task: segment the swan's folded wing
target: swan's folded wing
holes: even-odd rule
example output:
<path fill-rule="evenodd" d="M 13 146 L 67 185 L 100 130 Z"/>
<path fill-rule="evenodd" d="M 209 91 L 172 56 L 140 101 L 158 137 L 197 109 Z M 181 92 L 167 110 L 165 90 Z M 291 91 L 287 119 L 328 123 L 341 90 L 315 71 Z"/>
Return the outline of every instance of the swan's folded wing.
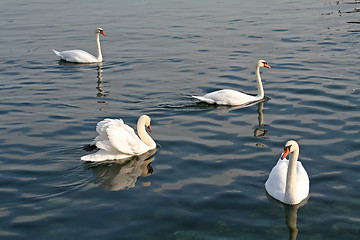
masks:
<path fill-rule="evenodd" d="M 230 89 L 223 89 L 204 95 L 205 98 L 212 99 L 218 104 L 221 105 L 241 105 L 246 103 L 251 102 L 256 100 L 256 97 L 254 96 L 249 95 L 242 92 L 237 91 Z"/>
<path fill-rule="evenodd" d="M 99 135 L 94 139 L 93 144 L 97 144 L 97 142 L 101 141 L 108 140 L 107 129 L 108 127 L 113 125 L 121 127 L 119 126 L 122 126 L 124 124 L 122 119 L 111 119 L 107 118 L 97 123 L 96 130 Z"/>
<path fill-rule="evenodd" d="M 109 140 L 112 146 L 118 150 L 120 152 L 131 155 L 136 155 L 141 154 L 142 148 L 143 150 L 144 145 L 146 146 L 135 133 L 133 129 L 124 123 L 122 126 L 120 126 L 112 125 L 107 128 L 107 132 Z"/>
<path fill-rule="evenodd" d="M 296 180 L 299 184 L 297 185 L 298 189 L 297 189 L 299 194 L 301 194 L 301 199 L 303 199 L 307 197 L 309 193 L 309 184 L 310 184 L 308 175 L 305 169 L 300 161 L 297 161 L 297 172 L 296 176 L 297 176 Z"/>
<path fill-rule="evenodd" d="M 273 168 L 270 173 L 268 179 L 265 184 L 265 187 L 267 191 L 270 195 L 278 200 L 282 201 L 284 196 L 286 183 L 286 179 L 288 164 L 288 160 L 284 159 L 284 160 L 279 159 L 277 163 Z"/>
<path fill-rule="evenodd" d="M 61 58 L 64 60 L 71 62 L 94 62 L 98 60 L 92 55 L 82 50 L 67 50 L 59 53 Z"/>
<path fill-rule="evenodd" d="M 110 154 L 119 154 L 119 152 L 116 148 L 112 146 L 111 142 L 108 140 L 100 140 L 102 141 L 97 141 L 96 143 L 96 147 L 100 149 L 102 149 L 106 151 Z"/>
<path fill-rule="evenodd" d="M 104 133 L 106 133 L 106 130 L 109 126 L 114 125 L 121 127 L 124 123 L 122 119 L 111 119 L 107 118 L 97 123 L 96 130 L 99 134 Z"/>

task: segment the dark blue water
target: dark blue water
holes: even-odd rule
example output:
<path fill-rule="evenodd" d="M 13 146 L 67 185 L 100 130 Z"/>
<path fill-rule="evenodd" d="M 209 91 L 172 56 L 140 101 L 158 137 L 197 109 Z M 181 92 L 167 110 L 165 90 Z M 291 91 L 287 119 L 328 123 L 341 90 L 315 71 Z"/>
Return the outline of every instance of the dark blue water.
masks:
<path fill-rule="evenodd" d="M 360 239 L 360 148 L 359 81 L 360 3 L 355 1 L 202 1 L 88 1 L 75 4 L 71 1 L 4 1 L 0 10 L 1 41 L 0 48 L 0 117 L 0 239 L 304 239 Z M 105 118 L 121 118 L 133 128 L 142 113 L 152 117 L 152 136 L 159 145 L 152 158 L 140 157 L 127 162 L 110 162 L 102 164 L 87 164 L 81 161 L 82 146 L 94 139 L 96 123 Z M 310 177 L 310 197 L 304 205 L 290 208 L 274 202 L 265 195 L 264 184 L 288 139 L 296 139 L 300 146 L 300 158 Z M 267 101 L 246 108 L 216 107 L 198 103 L 190 97 L 223 88 L 230 88 L 256 94 L 254 68 L 258 59 L 265 59 L 273 69 L 261 69 Z M 51 49 L 63 50 L 79 48 L 95 54 L 94 29 L 100 25 L 108 36 L 100 38 L 105 62 L 98 65 L 77 65 L 58 62 Z"/>

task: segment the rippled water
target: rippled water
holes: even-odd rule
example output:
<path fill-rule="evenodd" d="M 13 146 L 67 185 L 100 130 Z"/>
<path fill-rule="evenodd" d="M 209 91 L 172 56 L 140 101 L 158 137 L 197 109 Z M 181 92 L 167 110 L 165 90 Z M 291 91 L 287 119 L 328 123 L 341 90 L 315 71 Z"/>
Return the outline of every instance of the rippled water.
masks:
<path fill-rule="evenodd" d="M 2 34 L 0 76 L 1 149 L 0 154 L 0 239 L 296 239 L 360 239 L 360 201 L 359 80 L 360 3 L 355 1 L 163 1 L 88 1 L 76 4 L 72 1 L 4 1 L 0 10 L 0 23 Z M 153 157 L 143 156 L 124 163 L 84 164 L 79 158 L 86 153 L 81 148 L 94 138 L 96 123 L 106 117 L 119 118 L 134 127 L 138 117 L 145 113 L 152 117 L 152 136 L 159 146 Z M 288 139 L 296 139 L 300 145 L 300 158 L 310 177 L 310 197 L 305 205 L 290 208 L 274 202 L 265 195 L 264 184 Z M 256 94 L 254 67 L 258 59 L 266 59 L 273 69 L 261 69 L 267 101 L 245 108 L 216 107 L 198 103 L 190 97 L 222 88 L 238 89 Z M 108 35 L 101 38 L 104 61 L 101 65 L 77 65 L 58 62 L 51 49 L 63 50 L 77 48 L 95 53 L 94 29 L 100 25 Z"/>

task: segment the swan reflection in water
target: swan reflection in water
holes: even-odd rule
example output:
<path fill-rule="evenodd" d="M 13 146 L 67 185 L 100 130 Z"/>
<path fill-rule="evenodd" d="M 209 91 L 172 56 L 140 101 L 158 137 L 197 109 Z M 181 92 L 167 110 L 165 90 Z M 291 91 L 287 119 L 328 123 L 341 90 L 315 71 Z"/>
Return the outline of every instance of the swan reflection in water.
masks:
<path fill-rule="evenodd" d="M 268 139 L 270 138 L 264 136 L 269 132 L 264 128 L 268 125 L 264 123 L 264 113 L 263 115 L 264 102 L 269 100 L 271 98 L 265 97 L 265 99 L 259 102 L 259 101 L 251 103 L 246 105 L 234 106 L 224 106 L 210 105 L 202 103 L 197 103 L 197 105 L 203 109 L 206 107 L 206 109 L 213 108 L 217 108 L 218 111 L 222 112 L 227 113 L 233 110 L 240 109 L 252 106 L 256 104 L 258 107 L 257 111 L 258 113 L 258 125 L 255 129 L 254 132 L 254 136 L 259 138 Z M 260 143 L 257 143 L 256 146 L 259 147 L 264 147 L 264 145 Z"/>
<path fill-rule="evenodd" d="M 61 60 L 58 60 L 59 65 L 63 65 L 65 67 L 73 69 L 75 68 L 78 69 L 86 69 L 90 66 L 97 66 L 97 85 L 96 89 L 98 90 L 97 95 L 98 98 L 105 97 L 110 93 L 108 91 L 104 91 L 102 87 L 103 82 L 102 77 L 102 71 L 103 73 L 102 67 L 103 63 L 101 62 L 97 63 L 79 64 L 65 61 L 60 59 Z M 98 101 L 98 103 L 103 103 L 106 101 Z"/>
<path fill-rule="evenodd" d="M 104 91 L 102 88 L 102 74 L 103 70 L 102 69 L 102 63 L 98 63 L 97 66 L 98 64 L 97 73 L 97 85 L 96 89 L 98 90 L 97 97 L 101 98 L 102 97 L 106 97 L 109 93 L 108 91 Z M 103 101 L 98 101 L 99 103 L 101 102 L 105 102 Z"/>
<path fill-rule="evenodd" d="M 197 103 L 198 108 L 201 109 L 214 109 L 216 108 L 219 112 L 223 113 L 227 113 L 231 111 L 248 107 L 256 105 L 258 106 L 257 113 L 258 111 L 258 125 L 255 129 L 254 132 L 254 136 L 259 138 L 268 139 L 270 138 L 264 136 L 269 132 L 264 128 L 268 125 L 264 123 L 264 113 L 263 115 L 264 102 L 265 102 L 271 99 L 269 97 L 265 97 L 264 100 L 251 103 L 246 105 L 234 106 L 225 106 L 211 105 L 203 103 Z M 256 146 L 260 147 L 264 147 L 264 145 L 260 143 L 257 143 Z"/>
<path fill-rule="evenodd" d="M 264 136 L 269 132 L 263 127 L 268 126 L 262 122 L 264 122 L 264 118 L 263 113 L 262 111 L 264 106 L 264 102 L 260 102 L 256 105 L 258 105 L 258 111 L 257 109 L 258 115 L 258 126 L 254 131 L 254 136 L 257 137 L 265 139 L 267 139 L 269 138 Z M 258 144 L 256 145 L 258 146 L 262 146 L 264 145 Z"/>
<path fill-rule="evenodd" d="M 271 196 L 265 191 L 267 197 L 270 202 L 279 206 L 282 206 L 284 209 L 286 226 L 288 227 L 289 233 L 289 240 L 296 240 L 297 238 L 298 233 L 297 222 L 297 212 L 299 208 L 307 204 L 309 197 L 309 196 L 303 200 L 303 201 L 298 204 L 294 205 L 291 205 L 285 204 L 277 200 Z"/>
<path fill-rule="evenodd" d="M 139 176 L 146 177 L 152 175 L 153 169 L 151 163 L 156 157 L 152 157 L 155 153 L 157 149 L 153 149 L 141 155 L 119 161 L 109 161 L 98 163 L 85 163 L 88 168 L 92 170 L 94 175 L 96 178 L 95 183 L 99 186 L 105 190 L 111 191 L 115 191 L 129 189 L 135 187 L 135 185 Z M 150 186 L 150 182 L 146 182 L 148 183 L 143 183 L 144 186 Z"/>

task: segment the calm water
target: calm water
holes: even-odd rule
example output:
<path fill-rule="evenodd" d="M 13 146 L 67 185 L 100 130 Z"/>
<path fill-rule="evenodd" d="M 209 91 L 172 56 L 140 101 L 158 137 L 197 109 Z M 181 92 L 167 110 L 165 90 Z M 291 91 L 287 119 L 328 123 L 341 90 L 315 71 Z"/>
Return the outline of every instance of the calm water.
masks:
<path fill-rule="evenodd" d="M 0 70 L 1 117 L 0 142 L 0 239 L 283 239 L 296 238 L 295 223 L 298 229 L 297 239 L 360 239 L 360 146 L 359 83 L 360 3 L 353 1 L 241 1 L 237 0 L 211 1 L 114 1 L 88 1 L 76 4 L 72 1 L 33 1 L 4 0 L 0 10 L 1 43 Z M 106 117 L 120 118 L 133 127 L 139 116 L 145 113 L 152 117 L 152 136 L 158 144 L 157 152 L 148 160 L 146 156 L 124 163 L 84 164 L 79 158 L 86 153 L 81 148 L 94 138 L 96 123 Z M 268 199 L 264 190 L 264 183 L 288 139 L 296 139 L 300 145 L 300 158 L 310 177 L 310 197 L 307 203 L 299 208 L 287 208 Z M 214 107 L 198 103 L 189 97 L 222 88 L 233 88 L 256 94 L 254 69 L 257 59 L 266 59 L 273 69 L 262 69 L 265 93 L 270 100 L 245 108 Z M 102 65 L 79 65 L 59 63 L 51 49 L 63 50 L 79 48 L 95 54 L 94 30 L 100 25 L 108 35 L 101 38 L 104 61 Z"/>

